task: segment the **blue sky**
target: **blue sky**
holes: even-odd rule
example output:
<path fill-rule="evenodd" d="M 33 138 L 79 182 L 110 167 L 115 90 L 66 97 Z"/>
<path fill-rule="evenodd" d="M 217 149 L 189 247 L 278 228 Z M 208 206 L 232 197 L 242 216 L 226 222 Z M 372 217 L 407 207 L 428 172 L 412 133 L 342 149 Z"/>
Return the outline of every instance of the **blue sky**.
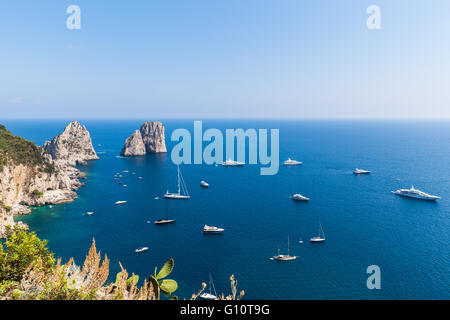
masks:
<path fill-rule="evenodd" d="M 285 0 L 208 0 L 94 1 L 78 0 L 30 1 L 15 0 L 0 2 L 0 118 L 269 118 L 445 118 L 450 117 L 450 1 L 365 0 L 317 1 Z M 81 30 L 67 30 L 66 25 L 66 9 L 71 3 L 81 7 Z M 381 7 L 381 30 L 367 30 L 366 25 L 366 9 L 371 3 Z"/>

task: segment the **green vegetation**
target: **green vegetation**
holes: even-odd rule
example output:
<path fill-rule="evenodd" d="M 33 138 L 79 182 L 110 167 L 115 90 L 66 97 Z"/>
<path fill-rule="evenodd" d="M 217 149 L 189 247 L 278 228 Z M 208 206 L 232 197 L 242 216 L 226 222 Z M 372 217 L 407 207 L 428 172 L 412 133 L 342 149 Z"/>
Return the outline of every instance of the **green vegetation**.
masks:
<path fill-rule="evenodd" d="M 43 192 L 39 191 L 38 189 L 34 189 L 31 194 L 32 197 L 36 199 L 38 199 L 43 196 Z"/>
<path fill-rule="evenodd" d="M 55 171 L 55 167 L 44 158 L 42 149 L 37 146 L 32 142 L 17 136 L 15 136 L 2 125 L 0 123 L 0 172 L 2 171 L 4 166 L 11 162 L 16 165 L 23 164 L 21 165 L 37 166 L 41 172 L 52 173 Z"/>
<path fill-rule="evenodd" d="M 3 201 L 0 200 L 0 209 L 3 209 L 7 211 L 5 212 L 8 212 L 12 210 L 12 207 L 10 206 L 5 205 L 3 202 Z"/>

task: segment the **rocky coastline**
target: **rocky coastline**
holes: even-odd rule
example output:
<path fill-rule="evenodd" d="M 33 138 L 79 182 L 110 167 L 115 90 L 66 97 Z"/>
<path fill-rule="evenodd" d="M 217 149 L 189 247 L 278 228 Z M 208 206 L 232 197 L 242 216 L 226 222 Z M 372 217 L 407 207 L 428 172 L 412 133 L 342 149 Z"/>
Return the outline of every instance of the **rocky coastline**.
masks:
<path fill-rule="evenodd" d="M 99 159 L 93 147 L 90 135 L 86 128 L 77 121 L 73 121 L 67 125 L 63 132 L 51 141 L 47 141 L 43 148 L 21 138 L 12 136 L 12 134 L 6 130 L 0 133 L 10 139 L 16 139 L 22 143 L 27 143 L 27 147 L 36 153 L 36 158 L 40 161 L 22 163 L 9 157 L 7 151 L 2 150 L 4 161 L 0 173 L 0 239 L 4 234 L 7 226 L 15 225 L 13 215 L 29 214 L 31 211 L 29 207 L 35 207 L 52 204 L 60 204 L 74 201 L 77 197 L 76 191 L 85 184 L 80 181 L 86 176 L 74 166 L 84 164 L 88 161 Z"/>

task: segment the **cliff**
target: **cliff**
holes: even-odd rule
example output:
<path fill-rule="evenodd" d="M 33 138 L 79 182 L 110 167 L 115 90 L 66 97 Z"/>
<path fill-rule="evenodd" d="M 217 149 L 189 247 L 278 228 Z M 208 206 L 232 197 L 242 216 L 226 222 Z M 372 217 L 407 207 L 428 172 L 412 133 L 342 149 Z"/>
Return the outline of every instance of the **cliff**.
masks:
<path fill-rule="evenodd" d="M 3 234 L 6 226 L 14 224 L 12 217 L 15 214 L 25 214 L 30 212 L 28 206 L 41 206 L 47 204 L 58 204 L 73 201 L 77 196 L 75 191 L 84 184 L 78 180 L 85 176 L 72 165 L 86 160 L 98 158 L 93 149 L 89 134 L 85 128 L 80 126 L 78 122 L 72 122 L 61 135 L 46 144 L 46 150 L 20 137 L 15 136 L 0 124 L 0 239 Z"/>
<path fill-rule="evenodd" d="M 47 141 L 44 146 L 45 152 L 51 155 L 52 159 L 63 164 L 73 166 L 77 164 L 85 164 L 87 160 L 95 160 L 99 159 L 93 147 L 90 135 L 86 128 L 77 121 L 73 121 L 68 125 L 62 133 L 54 138 L 51 142 Z"/>
<path fill-rule="evenodd" d="M 131 156 L 144 155 L 148 153 L 163 153 L 167 152 L 165 141 L 165 131 L 164 127 L 162 123 L 157 121 L 151 122 L 146 122 L 128 138 L 126 139 L 125 144 L 121 151 L 121 156 Z"/>

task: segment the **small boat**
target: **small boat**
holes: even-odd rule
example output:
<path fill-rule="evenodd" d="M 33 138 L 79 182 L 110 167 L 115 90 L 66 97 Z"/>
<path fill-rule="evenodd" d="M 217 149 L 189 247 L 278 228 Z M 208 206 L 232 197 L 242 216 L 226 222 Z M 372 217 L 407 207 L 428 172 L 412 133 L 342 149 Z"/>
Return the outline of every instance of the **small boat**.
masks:
<path fill-rule="evenodd" d="M 209 187 L 209 184 L 207 182 L 203 181 L 201 181 L 200 184 L 201 187 L 205 187 L 205 188 Z"/>
<path fill-rule="evenodd" d="M 302 163 L 302 162 L 294 160 L 290 159 L 292 158 L 287 158 L 289 159 L 283 162 L 285 163 L 282 164 L 287 165 L 301 165 Z"/>
<path fill-rule="evenodd" d="M 53 208 L 53 206 L 51 205 L 49 205 L 49 208 Z"/>
<path fill-rule="evenodd" d="M 119 205 L 127 203 L 127 201 L 118 201 L 114 203 L 116 204 L 114 205 Z"/>
<path fill-rule="evenodd" d="M 139 180 L 142 180 L 142 177 L 138 177 Z"/>
<path fill-rule="evenodd" d="M 221 233 L 225 230 L 222 228 L 217 228 L 219 227 L 205 225 L 203 229 L 203 233 Z"/>
<path fill-rule="evenodd" d="M 288 254 L 286 255 L 280 254 L 280 250 L 278 248 L 278 255 L 272 257 L 272 260 L 285 261 L 289 261 L 297 259 L 300 256 L 291 256 L 290 253 L 289 236 L 288 237 Z"/>
<path fill-rule="evenodd" d="M 369 174 L 372 172 L 370 171 L 356 168 L 353 173 L 353 174 L 357 175 L 362 174 Z"/>
<path fill-rule="evenodd" d="M 92 215 L 95 213 L 93 212 L 87 212 L 86 214 L 87 216 Z"/>
<path fill-rule="evenodd" d="M 245 163 L 243 162 L 236 161 L 229 159 L 222 163 L 223 166 L 244 166 Z"/>
<path fill-rule="evenodd" d="M 406 197 L 408 197 L 423 200 L 432 201 L 436 201 L 437 199 L 441 199 L 441 197 L 433 195 L 431 195 L 422 191 L 415 189 L 413 185 L 410 189 L 401 189 L 391 192 L 394 194 Z"/>
<path fill-rule="evenodd" d="M 303 243 L 303 240 L 301 240 L 297 241 L 301 244 Z"/>
<path fill-rule="evenodd" d="M 159 198 L 158 196 L 153 199 L 157 200 L 159 199 Z"/>
<path fill-rule="evenodd" d="M 309 201 L 310 199 L 300 194 L 295 194 L 293 195 L 292 195 L 291 199 L 297 201 Z"/>
<path fill-rule="evenodd" d="M 125 171 L 121 171 L 124 173 L 129 173 L 129 170 L 123 170 Z"/>
<path fill-rule="evenodd" d="M 136 173 L 134 172 L 132 172 L 132 175 L 136 175 Z"/>
<path fill-rule="evenodd" d="M 323 242 L 325 241 L 325 237 L 322 227 L 321 223 L 319 223 L 319 235 L 310 239 L 310 242 L 315 243 L 319 242 Z"/>
<path fill-rule="evenodd" d="M 151 224 L 151 220 L 150 222 L 148 219 L 147 224 Z"/>
<path fill-rule="evenodd" d="M 209 274 L 210 278 L 210 283 L 209 285 L 210 289 L 209 293 L 207 292 L 203 292 L 199 297 L 206 300 L 217 300 L 218 298 L 216 290 L 212 279 L 211 274 Z M 212 290 L 214 290 L 214 294 L 212 294 Z"/>
<path fill-rule="evenodd" d="M 146 247 L 142 247 L 137 249 L 136 248 L 135 253 L 140 253 L 148 250 L 150 248 Z"/>
<path fill-rule="evenodd" d="M 122 185 L 124 183 L 121 181 L 119 181 L 118 184 Z"/>
<path fill-rule="evenodd" d="M 176 220 L 168 218 L 168 202 L 166 198 L 166 215 L 165 219 L 160 219 L 155 221 L 154 224 L 156 225 L 167 224 L 174 223 Z"/>
<path fill-rule="evenodd" d="M 181 172 L 178 165 L 177 167 L 178 175 L 178 189 L 177 193 L 169 193 L 168 189 L 167 191 L 164 195 L 165 198 L 172 199 L 190 199 L 190 197 L 188 193 L 187 188 L 181 173 Z"/>
<path fill-rule="evenodd" d="M 124 183 L 123 187 L 127 187 L 126 183 L 125 185 Z"/>

